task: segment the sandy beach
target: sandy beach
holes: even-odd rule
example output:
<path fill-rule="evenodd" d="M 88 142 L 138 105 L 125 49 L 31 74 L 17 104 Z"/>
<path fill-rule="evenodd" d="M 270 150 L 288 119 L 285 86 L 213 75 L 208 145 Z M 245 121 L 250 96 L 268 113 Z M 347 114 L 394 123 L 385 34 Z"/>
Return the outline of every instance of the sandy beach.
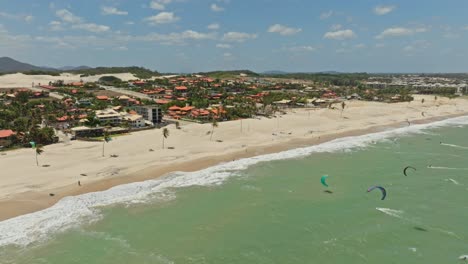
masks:
<path fill-rule="evenodd" d="M 181 123 L 181 129 L 177 129 L 172 125 L 168 127 L 170 134 L 164 145 L 175 149 L 162 149 L 162 130 L 157 129 L 133 133 L 129 135 L 114 137 L 112 141 L 105 145 L 105 157 L 101 156 L 103 143 L 97 142 L 67 141 L 45 147 L 44 152 L 39 158 L 40 165 L 49 165 L 49 167 L 36 166 L 34 150 L 24 149 L 5 152 L 0 157 L 1 174 L 0 179 L 0 220 L 43 209 L 52 205 L 65 196 L 104 190 L 117 185 L 156 178 L 174 171 L 193 171 L 231 160 L 312 145 L 340 137 L 368 133 L 394 127 L 408 126 L 407 119 L 413 124 L 430 122 L 446 118 L 468 114 L 468 100 L 441 98 L 434 100 L 434 96 L 415 96 L 415 102 L 389 104 L 373 102 L 349 101 L 342 115 L 341 110 L 323 109 L 289 109 L 286 114 L 271 119 L 265 118 L 242 120 L 219 123 L 219 127 L 215 128 L 212 142 L 210 138 L 211 124 Z M 113 153 L 119 157 L 112 158 Z M 52 198 L 49 193 L 56 194 Z M 82 186 L 78 186 L 78 180 Z M 425 102 L 421 103 L 423 97 Z"/>

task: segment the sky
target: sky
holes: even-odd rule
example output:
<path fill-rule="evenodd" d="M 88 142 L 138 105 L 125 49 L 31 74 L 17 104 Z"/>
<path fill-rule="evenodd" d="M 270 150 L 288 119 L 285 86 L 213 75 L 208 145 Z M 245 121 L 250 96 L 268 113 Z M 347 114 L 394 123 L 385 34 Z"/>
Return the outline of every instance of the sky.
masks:
<path fill-rule="evenodd" d="M 100 66 L 140 66 L 163 72 L 197 72 L 217 70 L 249 69 L 258 72 L 277 70 L 292 72 L 338 71 L 345 72 L 468 72 L 468 0 L 386 0 L 380 1 L 368 0 L 143 0 L 0 0 L 0 56 L 6 56 L 35 65 L 56 67 L 85 65 L 93 67 Z"/>

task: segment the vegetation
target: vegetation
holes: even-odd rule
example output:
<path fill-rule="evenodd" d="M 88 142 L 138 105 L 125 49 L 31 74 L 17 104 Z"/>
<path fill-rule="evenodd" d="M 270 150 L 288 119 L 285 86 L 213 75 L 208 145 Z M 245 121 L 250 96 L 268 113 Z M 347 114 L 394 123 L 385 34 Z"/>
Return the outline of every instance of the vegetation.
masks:
<path fill-rule="evenodd" d="M 212 124 L 212 129 L 210 137 L 210 142 L 212 139 L 212 137 L 214 133 L 214 128 L 218 127 L 218 123 L 214 118 L 212 122 L 211 126 Z"/>
<path fill-rule="evenodd" d="M 246 76 L 253 77 L 259 77 L 260 75 L 252 71 L 248 70 L 236 70 L 234 71 L 216 71 L 210 72 L 198 73 L 198 74 L 206 76 L 217 79 L 236 78 L 238 78 L 241 74 L 245 74 Z"/>
<path fill-rule="evenodd" d="M 163 150 L 165 147 L 165 139 L 167 139 L 169 135 L 169 130 L 167 128 L 163 128 L 162 133 L 163 137 L 162 146 Z"/>
<path fill-rule="evenodd" d="M 28 75 L 45 75 L 56 76 L 60 76 L 60 72 L 56 71 L 37 70 L 32 70 L 30 71 L 26 71 L 22 72 L 23 74 Z"/>

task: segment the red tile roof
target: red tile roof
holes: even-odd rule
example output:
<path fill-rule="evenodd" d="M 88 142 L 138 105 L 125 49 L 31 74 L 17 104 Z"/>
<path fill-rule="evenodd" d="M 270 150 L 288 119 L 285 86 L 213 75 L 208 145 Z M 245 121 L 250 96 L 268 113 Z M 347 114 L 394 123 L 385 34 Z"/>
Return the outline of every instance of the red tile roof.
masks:
<path fill-rule="evenodd" d="M 101 95 L 103 96 L 97 96 L 95 97 L 99 100 L 108 100 L 109 99 L 108 96 L 107 96 Z"/>
<path fill-rule="evenodd" d="M 0 130 L 0 138 L 7 138 L 17 133 L 13 132 L 15 131 L 10 130 Z"/>
<path fill-rule="evenodd" d="M 174 105 L 174 106 L 169 107 L 169 110 L 172 111 L 177 111 L 181 109 L 180 107 Z"/>
<path fill-rule="evenodd" d="M 187 87 L 185 86 L 178 86 L 174 88 L 179 91 L 183 91 L 187 90 Z"/>

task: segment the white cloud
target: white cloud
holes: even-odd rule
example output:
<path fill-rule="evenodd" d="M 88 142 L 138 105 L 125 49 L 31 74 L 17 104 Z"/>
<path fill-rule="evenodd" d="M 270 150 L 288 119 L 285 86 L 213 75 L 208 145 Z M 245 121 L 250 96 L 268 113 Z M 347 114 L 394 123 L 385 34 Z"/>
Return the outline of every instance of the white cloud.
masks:
<path fill-rule="evenodd" d="M 230 49 L 232 46 L 229 44 L 217 44 L 216 46 L 217 48 L 226 49 Z"/>
<path fill-rule="evenodd" d="M 154 0 L 150 2 L 150 8 L 157 10 L 165 10 L 165 7 L 166 5 L 171 3 L 173 1 L 171 0 Z"/>
<path fill-rule="evenodd" d="M 302 29 L 289 27 L 283 25 L 277 24 L 276 24 L 269 27 L 268 32 L 273 33 L 277 33 L 284 36 L 287 36 L 296 34 L 302 31 Z"/>
<path fill-rule="evenodd" d="M 84 20 L 83 19 L 75 15 L 69 11 L 65 9 L 61 9 L 61 10 L 56 11 L 56 16 L 58 17 L 64 22 L 75 24 L 76 23 L 80 23 Z"/>
<path fill-rule="evenodd" d="M 409 52 L 414 50 L 414 47 L 410 45 L 406 46 L 402 49 L 406 52 Z"/>
<path fill-rule="evenodd" d="M 348 29 L 344 30 L 342 30 L 329 32 L 325 33 L 324 38 L 329 39 L 338 40 L 342 40 L 354 38 L 356 37 L 356 35 L 352 30 Z"/>
<path fill-rule="evenodd" d="M 110 30 L 110 27 L 102 25 L 98 25 L 93 23 L 84 23 L 82 24 L 77 24 L 72 26 L 73 29 L 80 29 L 95 33 L 100 33 L 105 32 Z"/>
<path fill-rule="evenodd" d="M 256 34 L 252 34 L 241 32 L 228 32 L 224 34 L 223 39 L 224 41 L 231 42 L 243 42 L 249 39 L 254 39 L 258 36 Z"/>
<path fill-rule="evenodd" d="M 148 21 L 150 25 L 164 24 L 173 23 L 181 19 L 173 14 L 175 13 L 169 12 L 162 12 L 158 14 L 157 15 L 145 18 L 145 21 Z"/>
<path fill-rule="evenodd" d="M 366 48 L 366 45 L 362 43 L 355 45 L 355 48 L 359 49 Z"/>
<path fill-rule="evenodd" d="M 334 12 L 330 10 L 331 11 L 324 12 L 320 14 L 320 19 L 323 20 L 327 19 L 333 15 L 334 13 Z"/>
<path fill-rule="evenodd" d="M 26 15 L 16 14 L 12 14 L 4 12 L 0 12 L 0 17 L 8 19 L 18 20 L 22 20 L 28 23 L 32 21 L 35 18 L 31 15 Z"/>
<path fill-rule="evenodd" d="M 50 24 L 49 22 L 50 30 L 55 31 L 61 31 L 65 29 L 62 27 L 62 23 L 59 21 L 51 21 Z"/>
<path fill-rule="evenodd" d="M 290 47 L 288 50 L 295 52 L 311 52 L 316 50 L 316 48 L 311 46 L 293 46 L 295 47 Z"/>
<path fill-rule="evenodd" d="M 214 23 L 207 26 L 207 28 L 211 30 L 216 30 L 220 28 L 220 25 L 216 23 Z"/>
<path fill-rule="evenodd" d="M 28 15 L 24 17 L 24 20 L 29 23 L 30 22 L 34 19 L 34 17 L 30 15 Z"/>
<path fill-rule="evenodd" d="M 132 21 L 128 21 L 124 23 L 127 25 L 133 25 L 136 23 Z"/>
<path fill-rule="evenodd" d="M 427 32 L 427 28 L 422 27 L 413 29 L 412 28 L 396 27 L 392 27 L 394 28 L 389 28 L 384 30 L 383 32 L 376 36 L 377 39 L 381 39 L 389 37 L 393 37 L 410 36 L 415 34 L 416 33 L 420 33 Z"/>
<path fill-rule="evenodd" d="M 128 40 L 147 41 L 156 42 L 161 44 L 170 45 L 175 44 L 180 45 L 184 44 L 188 40 L 198 40 L 196 41 L 204 40 L 215 39 L 216 35 L 213 33 L 202 33 L 191 30 L 187 30 L 181 33 L 177 33 L 163 34 L 153 33 L 143 36 L 128 36 L 123 38 L 123 40 Z"/>
<path fill-rule="evenodd" d="M 115 48 L 114 49 L 114 50 L 121 51 L 126 51 L 129 49 L 125 46 L 120 46 Z"/>
<path fill-rule="evenodd" d="M 397 8 L 394 6 L 378 6 L 374 8 L 374 13 L 377 15 L 385 15 L 395 10 Z"/>
<path fill-rule="evenodd" d="M 232 54 L 230 53 L 224 53 L 223 56 L 226 57 L 232 57 Z"/>
<path fill-rule="evenodd" d="M 213 3 L 210 7 L 212 11 L 217 12 L 221 12 L 225 10 L 224 8 L 217 5 L 218 4 Z"/>
<path fill-rule="evenodd" d="M 385 44 L 383 43 L 378 43 L 374 46 L 376 46 L 376 48 L 381 48 L 385 47 Z"/>
<path fill-rule="evenodd" d="M 103 6 L 101 9 L 103 15 L 128 15 L 128 13 L 127 11 L 123 11 L 116 9 L 118 8 L 112 7 Z"/>
<path fill-rule="evenodd" d="M 336 31 L 342 28 L 342 25 L 340 24 L 335 24 L 330 27 L 330 28 L 332 31 Z"/>

